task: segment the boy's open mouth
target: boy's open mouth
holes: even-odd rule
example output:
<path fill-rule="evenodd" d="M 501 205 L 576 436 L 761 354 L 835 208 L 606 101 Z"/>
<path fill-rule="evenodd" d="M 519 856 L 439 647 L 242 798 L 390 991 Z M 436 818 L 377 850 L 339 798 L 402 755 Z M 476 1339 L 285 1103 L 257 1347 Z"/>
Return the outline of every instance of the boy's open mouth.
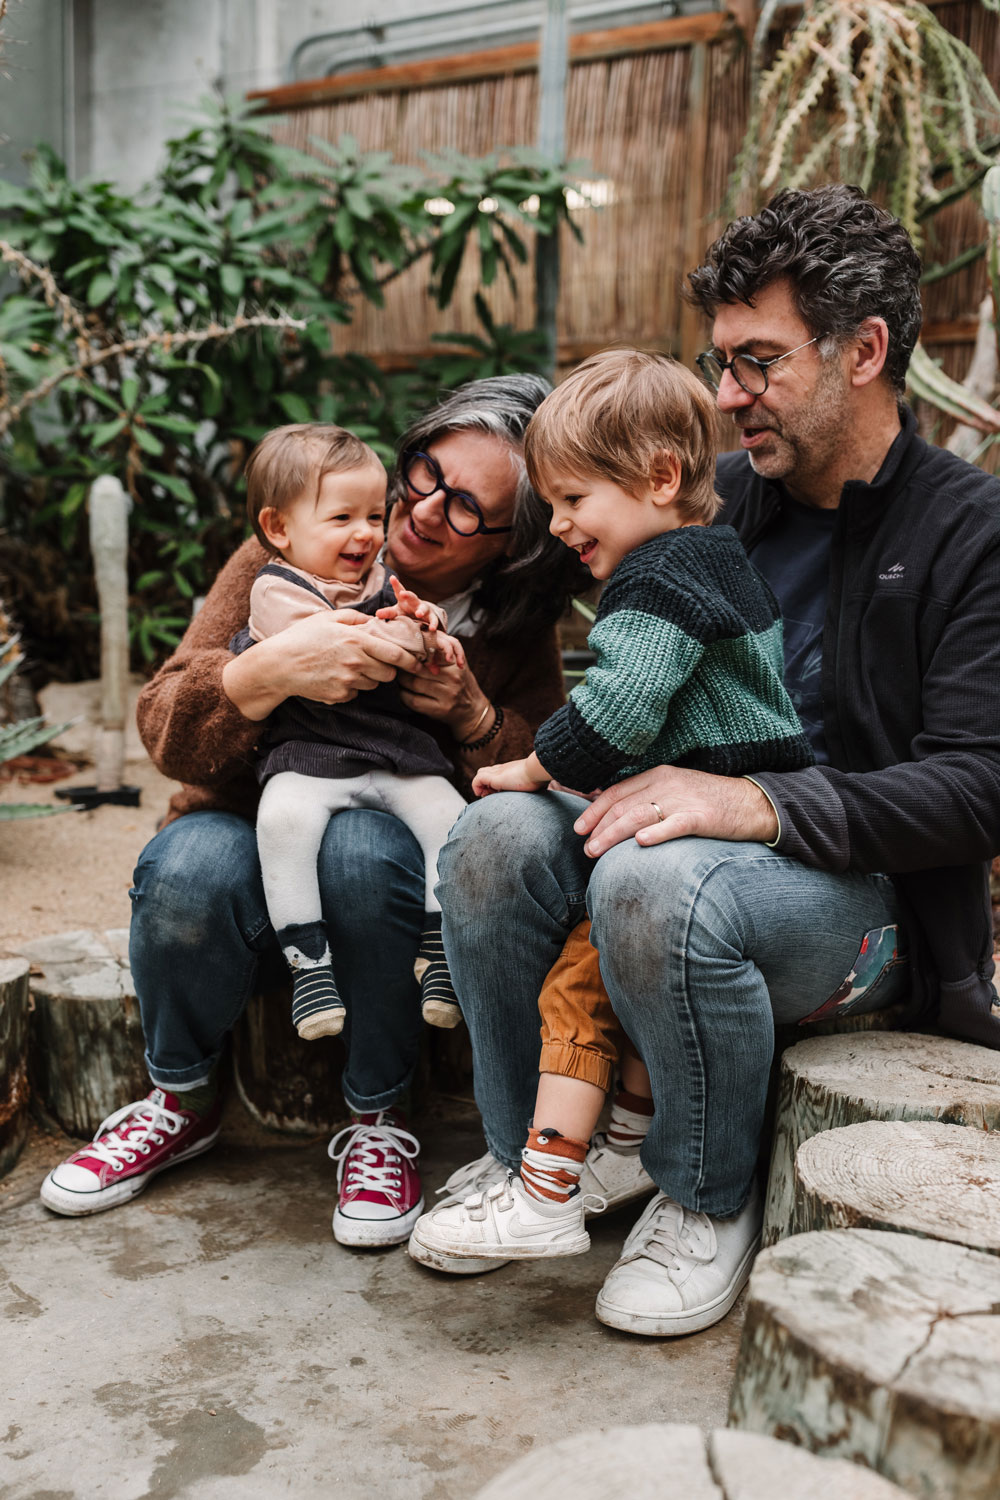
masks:
<path fill-rule="evenodd" d="M 341 562 L 349 566 L 364 566 L 368 557 L 368 552 L 354 553 L 347 553 L 345 552 L 340 555 Z"/>
<path fill-rule="evenodd" d="M 579 551 L 580 560 L 586 564 L 589 561 L 597 547 L 597 543 L 595 539 L 591 539 L 580 546 Z"/>

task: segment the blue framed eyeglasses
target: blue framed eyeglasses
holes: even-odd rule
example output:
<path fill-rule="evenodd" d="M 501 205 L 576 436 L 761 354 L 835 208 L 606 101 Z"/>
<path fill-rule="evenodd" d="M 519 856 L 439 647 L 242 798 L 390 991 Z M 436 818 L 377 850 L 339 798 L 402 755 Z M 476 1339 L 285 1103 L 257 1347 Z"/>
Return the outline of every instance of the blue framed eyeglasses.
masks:
<path fill-rule="evenodd" d="M 501 534 L 512 532 L 513 526 L 493 526 L 486 524 L 481 507 L 472 496 L 447 484 L 436 459 L 420 451 L 407 451 L 402 455 L 401 468 L 402 476 L 409 489 L 418 496 L 426 498 L 440 491 L 444 497 L 444 515 L 449 526 L 457 533 L 464 536 Z"/>

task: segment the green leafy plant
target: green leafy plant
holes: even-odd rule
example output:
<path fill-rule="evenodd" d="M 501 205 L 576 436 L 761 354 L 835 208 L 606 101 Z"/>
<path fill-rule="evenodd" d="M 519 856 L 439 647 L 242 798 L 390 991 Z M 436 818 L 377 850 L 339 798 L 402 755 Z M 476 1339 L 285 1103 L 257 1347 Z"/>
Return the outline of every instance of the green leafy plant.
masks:
<path fill-rule="evenodd" d="M 8 724 L 0 724 L 0 766 L 33 751 L 65 731 L 69 724 L 46 725 L 40 716 Z M 71 809 L 68 804 L 56 805 L 29 803 L 0 803 L 0 821 L 51 815 Z M 17 639 L 12 638 L 0 644 L 0 689 L 20 667 L 21 655 Z"/>
<path fill-rule="evenodd" d="M 250 447 L 270 426 L 315 418 L 349 425 L 389 460 L 393 441 L 416 412 L 447 385 L 502 369 L 539 367 L 531 335 L 493 321 L 483 297 L 477 305 L 482 334 L 454 336 L 414 370 L 385 373 L 365 357 L 334 353 L 333 328 L 350 320 L 359 299 L 379 304 L 389 280 L 423 263 L 426 289 L 446 306 L 471 245 L 484 287 L 527 257 L 527 236 L 567 221 L 567 170 L 524 150 L 475 162 L 452 153 L 415 168 L 360 149 L 350 137 L 303 152 L 282 144 L 246 106 L 217 100 L 168 144 L 165 165 L 145 191 L 129 196 L 106 180 L 73 181 L 51 149 L 38 148 L 27 187 L 0 182 L 0 252 L 22 282 L 0 309 L 0 575 L 35 650 L 55 676 L 88 677 L 96 671 L 96 609 L 86 538 L 86 497 L 97 474 L 120 475 L 134 501 L 130 532 L 133 640 L 138 659 L 153 662 L 177 641 L 197 597 L 244 534 L 241 470 Z"/>

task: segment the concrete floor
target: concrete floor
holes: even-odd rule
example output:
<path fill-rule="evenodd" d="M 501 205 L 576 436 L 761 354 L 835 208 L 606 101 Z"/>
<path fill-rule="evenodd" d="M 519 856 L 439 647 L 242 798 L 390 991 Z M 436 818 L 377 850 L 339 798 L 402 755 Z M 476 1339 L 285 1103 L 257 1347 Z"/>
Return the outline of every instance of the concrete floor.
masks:
<path fill-rule="evenodd" d="M 73 1144 L 37 1129 L 15 1170 L 0 1183 L 0 1351 L 0 1494 L 7 1500 L 266 1500 L 276 1496 L 463 1500 L 533 1446 L 594 1427 L 655 1420 L 722 1426 L 743 1311 L 740 1306 L 713 1331 L 674 1341 L 644 1340 L 603 1328 L 592 1315 L 595 1294 L 641 1204 L 590 1224 L 593 1249 L 586 1257 L 507 1267 L 483 1277 L 447 1279 L 413 1263 L 402 1248 L 359 1253 L 335 1245 L 330 1230 L 336 1180 L 322 1140 L 298 1142 L 260 1132 L 232 1100 L 218 1146 L 207 1156 L 163 1174 L 135 1202 L 89 1219 L 61 1219 L 41 1207 L 36 1191 L 42 1175 Z M 417 1122 L 429 1188 L 483 1149 L 474 1111 L 457 1103 L 437 1103 Z"/>

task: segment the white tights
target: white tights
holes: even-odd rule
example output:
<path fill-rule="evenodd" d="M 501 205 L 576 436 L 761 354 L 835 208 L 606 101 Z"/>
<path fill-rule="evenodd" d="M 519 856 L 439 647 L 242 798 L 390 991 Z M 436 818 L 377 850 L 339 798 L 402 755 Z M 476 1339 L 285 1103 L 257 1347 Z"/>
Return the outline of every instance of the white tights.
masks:
<path fill-rule="evenodd" d="M 466 805 L 462 797 L 443 777 L 427 775 L 404 776 L 379 769 L 356 777 L 331 779 L 283 771 L 268 779 L 262 794 L 257 821 L 257 837 L 267 909 L 275 932 L 289 925 L 321 921 L 322 913 L 317 867 L 318 854 L 329 818 L 342 810 L 371 807 L 395 815 L 409 828 L 421 847 L 426 865 L 425 911 L 441 911 L 434 894 L 438 854 L 456 820 Z"/>

